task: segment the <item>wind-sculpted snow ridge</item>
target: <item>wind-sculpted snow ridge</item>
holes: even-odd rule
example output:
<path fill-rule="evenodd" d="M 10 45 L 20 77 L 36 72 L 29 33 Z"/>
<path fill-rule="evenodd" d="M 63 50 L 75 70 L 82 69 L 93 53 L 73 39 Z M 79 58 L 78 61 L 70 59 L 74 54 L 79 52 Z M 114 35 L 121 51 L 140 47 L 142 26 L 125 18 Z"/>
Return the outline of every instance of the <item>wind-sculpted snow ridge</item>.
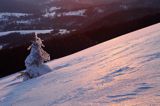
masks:
<path fill-rule="evenodd" d="M 19 79 L 15 79 L 17 74 L 0 79 L 0 106 L 160 106 L 160 52 L 160 23 L 131 33 L 130 33 L 106 42 L 66 57 L 56 60 L 50 62 L 45 65 L 53 71 L 40 77 L 23 82 Z"/>

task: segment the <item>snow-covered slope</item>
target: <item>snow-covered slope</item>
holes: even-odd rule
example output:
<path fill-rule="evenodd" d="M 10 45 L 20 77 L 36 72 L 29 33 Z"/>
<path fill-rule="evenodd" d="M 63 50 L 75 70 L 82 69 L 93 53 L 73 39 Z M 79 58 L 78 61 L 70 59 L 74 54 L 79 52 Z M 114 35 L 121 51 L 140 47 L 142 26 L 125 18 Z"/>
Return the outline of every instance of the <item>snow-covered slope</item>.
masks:
<path fill-rule="evenodd" d="M 106 42 L 90 48 L 75 54 L 56 60 L 47 63 L 45 69 L 51 70 L 53 71 L 40 77 L 25 82 L 21 82 L 21 79 L 16 80 L 15 77 L 19 74 L 16 74 L 0 79 L 0 106 L 160 106 L 160 40 L 160 23 L 155 25 L 130 33 Z"/>

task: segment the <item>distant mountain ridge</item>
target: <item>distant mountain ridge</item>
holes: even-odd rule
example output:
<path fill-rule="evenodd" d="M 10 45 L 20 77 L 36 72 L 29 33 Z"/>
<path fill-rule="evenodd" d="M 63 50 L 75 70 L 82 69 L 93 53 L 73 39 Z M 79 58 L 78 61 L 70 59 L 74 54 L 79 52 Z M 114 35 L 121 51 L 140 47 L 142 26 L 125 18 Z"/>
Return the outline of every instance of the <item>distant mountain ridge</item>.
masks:
<path fill-rule="evenodd" d="M 77 3 L 77 7 L 79 5 L 83 6 L 84 5 L 101 5 L 114 3 L 131 4 L 135 6 L 139 5 L 140 6 L 151 5 L 156 8 L 159 7 L 160 1 L 158 0 L 127 0 L 129 1 L 125 0 L 126 1 L 122 0 L 1 0 L 0 3 L 0 11 L 11 11 L 9 12 L 17 11 L 21 11 L 19 10 L 23 11 L 27 12 L 27 11 L 29 12 L 37 10 L 37 11 L 43 9 L 47 6 L 52 5 L 52 6 L 61 5 L 62 7 L 66 7 L 66 5 L 69 5 L 72 9 L 72 7 L 74 8 Z"/>

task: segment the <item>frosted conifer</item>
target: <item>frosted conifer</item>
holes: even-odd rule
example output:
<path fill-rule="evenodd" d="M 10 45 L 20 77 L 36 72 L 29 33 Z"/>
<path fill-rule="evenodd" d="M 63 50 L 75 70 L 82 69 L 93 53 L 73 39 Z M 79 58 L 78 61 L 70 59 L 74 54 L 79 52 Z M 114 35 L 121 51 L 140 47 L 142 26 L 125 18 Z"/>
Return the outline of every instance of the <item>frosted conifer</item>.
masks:
<path fill-rule="evenodd" d="M 25 61 L 26 71 L 24 75 L 26 77 L 24 78 L 25 80 L 36 77 L 42 74 L 41 71 L 40 73 L 38 69 L 37 71 L 37 68 L 42 66 L 44 62 L 49 61 L 50 59 L 50 55 L 45 51 L 44 51 L 42 47 L 45 47 L 42 42 L 42 40 L 36 35 L 38 34 L 35 34 L 34 38 L 34 42 L 33 40 L 32 45 L 27 49 L 30 50 L 31 50 L 29 55 L 27 57 Z"/>

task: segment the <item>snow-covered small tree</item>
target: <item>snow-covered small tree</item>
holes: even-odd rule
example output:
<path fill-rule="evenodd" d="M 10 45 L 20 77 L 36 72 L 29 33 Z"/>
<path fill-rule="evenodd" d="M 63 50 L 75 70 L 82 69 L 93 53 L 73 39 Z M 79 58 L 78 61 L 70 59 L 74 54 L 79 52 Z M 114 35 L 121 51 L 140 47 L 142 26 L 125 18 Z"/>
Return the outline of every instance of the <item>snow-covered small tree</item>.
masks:
<path fill-rule="evenodd" d="M 34 39 L 34 41 L 33 41 L 31 46 L 27 49 L 30 50 L 31 50 L 29 55 L 28 56 L 25 61 L 26 71 L 24 74 L 24 80 L 25 80 L 39 76 L 43 74 L 45 70 L 41 71 L 43 70 L 40 71 L 39 69 L 41 69 L 38 67 L 42 67 L 43 63 L 50 60 L 50 55 L 45 51 L 44 51 L 42 47 L 45 47 L 42 42 L 42 40 L 36 35 L 38 34 L 35 34 Z"/>

